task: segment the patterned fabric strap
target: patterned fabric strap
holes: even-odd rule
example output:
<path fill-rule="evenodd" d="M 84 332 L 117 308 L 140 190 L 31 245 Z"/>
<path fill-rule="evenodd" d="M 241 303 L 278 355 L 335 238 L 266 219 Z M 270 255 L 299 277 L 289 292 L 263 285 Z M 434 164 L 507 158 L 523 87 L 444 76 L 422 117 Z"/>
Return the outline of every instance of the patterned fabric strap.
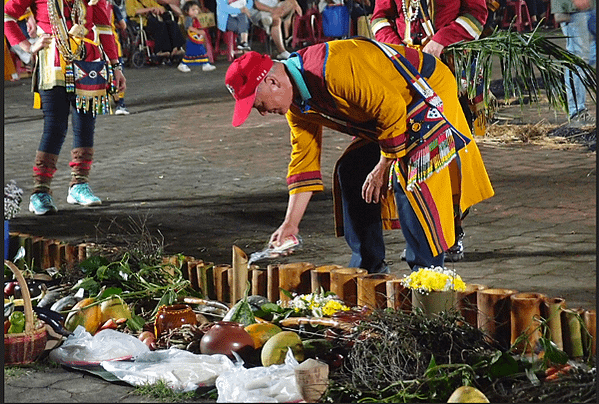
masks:
<path fill-rule="evenodd" d="M 443 102 L 414 66 L 402 55 L 390 46 L 367 38 L 362 38 L 373 43 L 387 55 L 398 71 L 422 97 L 408 105 L 407 120 L 408 143 L 407 150 L 407 190 L 411 191 L 414 187 L 428 179 L 434 172 L 438 172 L 449 164 L 457 155 L 457 151 L 469 144 L 469 139 L 459 133 L 443 115 Z M 400 174 L 398 161 L 394 161 L 393 168 L 398 176 Z"/>

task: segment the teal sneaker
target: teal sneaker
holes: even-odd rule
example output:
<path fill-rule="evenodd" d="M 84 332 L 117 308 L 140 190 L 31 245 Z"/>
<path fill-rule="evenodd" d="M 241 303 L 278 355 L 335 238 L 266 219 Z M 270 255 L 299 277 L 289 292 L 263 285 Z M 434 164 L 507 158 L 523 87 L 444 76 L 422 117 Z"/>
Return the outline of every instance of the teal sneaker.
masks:
<path fill-rule="evenodd" d="M 87 183 L 80 184 L 76 184 L 70 187 L 67 198 L 67 202 L 70 204 L 79 204 L 85 206 L 99 205 L 102 203 L 100 199 L 94 195 L 91 189 Z"/>
<path fill-rule="evenodd" d="M 53 201 L 52 196 L 48 193 L 43 192 L 32 194 L 30 198 L 29 211 L 37 215 L 41 215 L 50 214 L 56 213 L 58 210 L 56 206 Z"/>

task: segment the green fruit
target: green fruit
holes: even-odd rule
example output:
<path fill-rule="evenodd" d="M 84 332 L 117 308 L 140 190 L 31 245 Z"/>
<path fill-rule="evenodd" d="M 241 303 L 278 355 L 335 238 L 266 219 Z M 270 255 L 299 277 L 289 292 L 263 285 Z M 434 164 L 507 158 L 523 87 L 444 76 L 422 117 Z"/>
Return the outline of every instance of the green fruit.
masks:
<path fill-rule="evenodd" d="M 461 386 L 454 391 L 450 397 L 447 402 L 450 403 L 489 403 L 489 401 L 485 395 L 481 391 L 474 387 L 468 386 Z"/>
<path fill-rule="evenodd" d="M 101 303 L 100 307 L 101 315 L 101 323 L 104 323 L 110 319 L 117 320 L 123 318 L 130 319 L 132 315 L 128 305 L 118 296 L 111 297 L 112 298 Z"/>
<path fill-rule="evenodd" d="M 261 356 L 262 365 L 265 367 L 275 364 L 283 364 L 289 347 L 291 348 L 295 359 L 299 362 L 304 360 L 303 344 L 298 334 L 292 331 L 283 331 L 274 335 L 267 340 L 262 349 Z"/>

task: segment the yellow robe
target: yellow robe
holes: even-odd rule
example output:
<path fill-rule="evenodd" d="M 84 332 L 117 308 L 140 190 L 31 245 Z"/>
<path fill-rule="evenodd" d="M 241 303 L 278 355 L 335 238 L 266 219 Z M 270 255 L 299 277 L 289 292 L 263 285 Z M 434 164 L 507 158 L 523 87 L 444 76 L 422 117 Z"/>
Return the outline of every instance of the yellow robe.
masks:
<path fill-rule="evenodd" d="M 290 126 L 292 150 L 287 179 L 290 194 L 308 191 L 318 192 L 324 189 L 320 169 L 322 142 L 322 125 L 348 133 L 344 122 L 354 126 L 352 133 L 359 132 L 358 136 L 378 142 L 384 155 L 389 158 L 404 159 L 407 153 L 405 140 L 407 107 L 418 95 L 382 51 L 373 44 L 362 40 L 339 40 L 298 50 L 302 61 L 302 76 L 313 99 L 307 99 L 309 110 L 293 104 L 286 116 Z M 470 140 L 469 144 L 458 152 L 459 157 L 427 179 L 419 189 L 407 192 L 405 178 L 398 178 L 425 231 L 434 256 L 454 244 L 454 200 L 462 211 L 494 194 L 478 148 L 472 136 L 458 101 L 456 81 L 450 70 L 438 60 L 428 57 L 426 66 L 421 52 L 395 44 L 393 47 L 403 54 L 410 53 L 410 61 L 417 57 L 416 67 L 428 77 L 427 81 L 443 102 L 446 119 L 460 132 Z M 384 228 L 392 228 L 397 216 L 394 199 L 391 194 L 384 200 L 392 205 L 382 206 Z M 343 235 L 340 201 L 336 198 L 336 234 Z M 368 140 L 359 140 L 352 147 Z"/>

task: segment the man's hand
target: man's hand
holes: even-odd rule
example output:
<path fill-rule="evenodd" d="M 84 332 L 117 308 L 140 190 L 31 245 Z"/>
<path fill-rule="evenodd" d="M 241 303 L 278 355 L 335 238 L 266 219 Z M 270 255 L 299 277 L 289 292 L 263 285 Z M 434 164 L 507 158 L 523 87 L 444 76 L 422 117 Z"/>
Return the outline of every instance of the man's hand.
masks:
<path fill-rule="evenodd" d="M 37 36 L 37 23 L 33 15 L 30 15 L 27 20 L 26 23 L 27 32 L 31 39 L 32 38 L 36 38 Z"/>
<path fill-rule="evenodd" d="M 49 34 L 45 33 L 40 35 L 36 41 L 32 44 L 31 44 L 29 48 L 29 52 L 33 54 L 37 54 L 40 50 L 46 48 L 50 45 L 52 41 L 52 36 Z M 23 43 L 27 42 L 28 45 L 29 43 L 30 42 L 26 41 L 21 42 Z"/>
<path fill-rule="evenodd" d="M 423 52 L 431 54 L 436 57 L 440 58 L 442 51 L 443 53 L 444 46 L 432 40 L 430 40 L 424 47 L 422 50 Z"/>
<path fill-rule="evenodd" d="M 381 156 L 380 160 L 371 172 L 367 175 L 362 188 L 362 198 L 368 203 L 378 203 L 386 196 L 388 188 L 389 169 L 393 160 Z"/>
<path fill-rule="evenodd" d="M 295 235 L 299 233 L 299 228 L 288 223 L 284 222 L 271 236 L 269 242 L 269 246 L 276 247 L 280 245 L 286 238 L 292 235 Z"/>
<path fill-rule="evenodd" d="M 121 70 L 116 70 L 114 73 L 115 77 L 117 92 L 124 92 L 126 89 L 126 80 Z"/>

